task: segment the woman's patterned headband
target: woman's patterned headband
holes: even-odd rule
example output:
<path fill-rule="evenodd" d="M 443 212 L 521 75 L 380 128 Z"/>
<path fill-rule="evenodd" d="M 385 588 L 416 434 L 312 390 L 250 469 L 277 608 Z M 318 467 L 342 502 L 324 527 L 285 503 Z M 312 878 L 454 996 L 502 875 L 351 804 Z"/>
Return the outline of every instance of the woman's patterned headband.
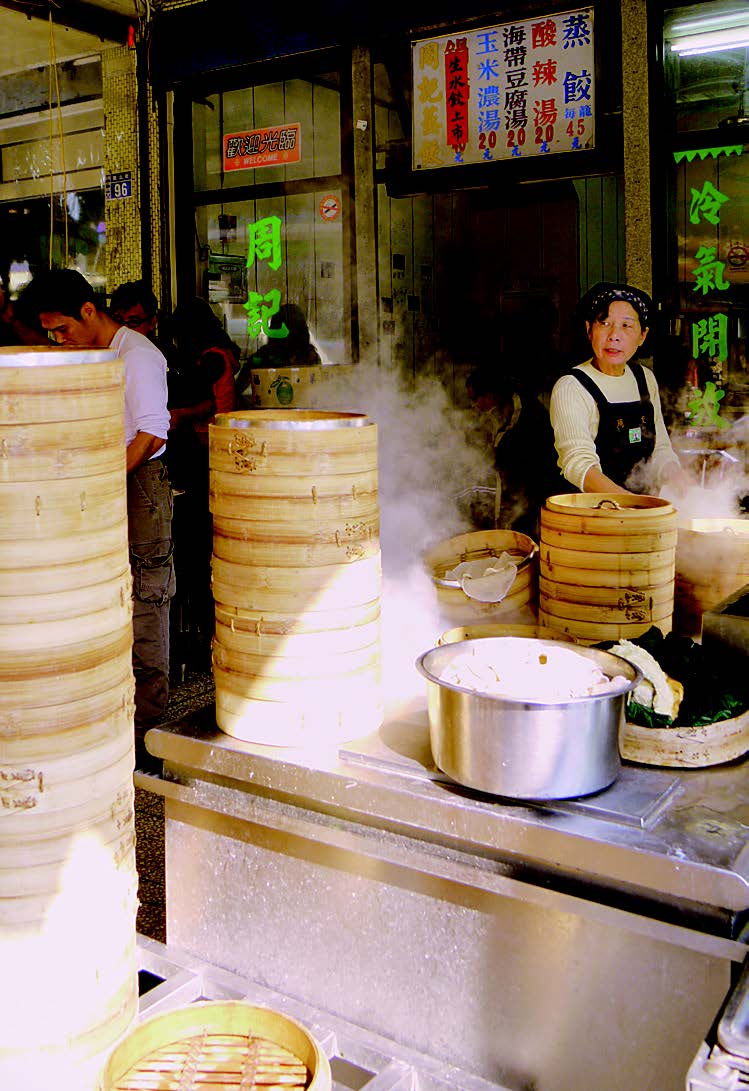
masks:
<path fill-rule="evenodd" d="M 587 293 L 583 300 L 585 318 L 590 321 L 607 308 L 611 302 L 619 300 L 627 302 L 636 310 L 642 326 L 647 327 L 652 303 L 649 296 L 644 292 L 629 285 L 603 284 L 598 284 Z"/>

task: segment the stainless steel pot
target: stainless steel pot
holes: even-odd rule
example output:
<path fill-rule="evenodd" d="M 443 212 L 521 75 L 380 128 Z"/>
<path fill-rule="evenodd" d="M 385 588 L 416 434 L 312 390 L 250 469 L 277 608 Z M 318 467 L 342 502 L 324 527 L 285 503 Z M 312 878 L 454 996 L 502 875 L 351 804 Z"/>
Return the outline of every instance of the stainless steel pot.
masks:
<path fill-rule="evenodd" d="M 641 680 L 641 672 L 626 660 L 599 649 L 576 645 L 574 652 L 594 661 L 607 677 L 623 676 L 629 684 L 613 693 L 596 694 L 554 703 L 483 694 L 440 679 L 450 662 L 480 644 L 480 654 L 495 654 L 499 665 L 507 640 L 535 646 L 539 649 L 561 647 L 569 654 L 571 645 L 562 642 L 529 638 L 499 637 L 462 641 L 433 648 L 417 658 L 416 667 L 426 679 L 431 748 L 437 768 L 459 783 L 483 792 L 512 798 L 540 800 L 572 798 L 587 795 L 609 786 L 617 778 L 621 767 L 618 739 L 628 693 Z"/>

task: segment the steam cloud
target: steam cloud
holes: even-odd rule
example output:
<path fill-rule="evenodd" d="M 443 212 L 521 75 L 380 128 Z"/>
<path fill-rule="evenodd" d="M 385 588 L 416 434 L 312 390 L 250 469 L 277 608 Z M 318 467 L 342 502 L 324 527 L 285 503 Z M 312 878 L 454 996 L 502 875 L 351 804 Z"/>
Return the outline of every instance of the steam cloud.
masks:
<path fill-rule="evenodd" d="M 380 540 L 383 574 L 381 602 L 383 683 L 386 703 L 399 704 L 424 691 L 413 663 L 420 654 L 435 645 L 441 633 L 455 624 L 440 613 L 432 580 L 423 563 L 424 552 L 446 538 L 475 529 L 467 520 L 465 504 L 459 494 L 476 487 L 494 488 L 492 453 L 483 443 L 475 412 L 454 407 L 444 386 L 435 378 L 422 378 L 407 386 L 395 369 L 361 362 L 338 377 L 327 377 L 305 400 L 305 405 L 319 409 L 366 413 L 378 426 Z M 335 375 L 332 364 L 326 373 Z"/>

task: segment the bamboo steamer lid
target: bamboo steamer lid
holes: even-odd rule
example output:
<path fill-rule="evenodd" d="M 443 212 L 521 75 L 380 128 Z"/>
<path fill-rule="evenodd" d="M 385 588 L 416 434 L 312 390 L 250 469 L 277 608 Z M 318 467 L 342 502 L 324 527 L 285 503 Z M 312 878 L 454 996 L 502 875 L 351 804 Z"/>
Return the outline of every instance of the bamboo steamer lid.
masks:
<path fill-rule="evenodd" d="M 291 1091 L 330 1091 L 332 1084 L 330 1064 L 324 1051 L 311 1033 L 299 1022 L 272 1009 L 251 1005 L 242 1001 L 202 1001 L 145 1020 L 116 1047 L 106 1065 L 98 1091 L 138 1091 L 156 1080 L 163 1091 L 197 1091 L 201 1088 L 220 1085 L 226 1091 L 250 1091 L 255 1088 L 282 1087 Z"/>
<path fill-rule="evenodd" d="M 625 493 L 591 493 L 554 494 L 546 499 L 545 506 L 548 512 L 602 519 L 628 520 L 632 518 L 638 521 L 652 520 L 659 522 L 666 520 L 666 526 L 674 518 L 675 510 L 670 502 L 658 497 Z"/>
<path fill-rule="evenodd" d="M 540 514 L 541 525 L 550 530 L 578 533 L 593 533 L 600 536 L 645 533 L 657 531 L 667 532 L 678 528 L 679 517 L 676 509 L 654 508 L 625 508 L 572 505 L 565 510 L 564 504 L 554 508 L 542 507 Z M 590 496 L 599 496 L 598 505 L 603 498 L 608 498 L 607 494 L 584 494 Z M 562 499 L 551 497 L 552 501 Z"/>

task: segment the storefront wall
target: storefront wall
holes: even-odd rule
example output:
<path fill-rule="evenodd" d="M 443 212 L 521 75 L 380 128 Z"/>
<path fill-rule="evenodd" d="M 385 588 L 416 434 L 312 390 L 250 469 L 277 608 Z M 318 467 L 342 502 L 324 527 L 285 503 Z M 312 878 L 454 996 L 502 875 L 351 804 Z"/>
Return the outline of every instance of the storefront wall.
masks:
<path fill-rule="evenodd" d="M 602 147 L 593 163 L 581 152 L 579 176 L 565 176 L 571 164 L 508 175 L 504 163 L 442 172 L 438 182 L 403 171 L 403 150 L 411 123 L 408 107 L 409 32 L 384 42 L 372 35 L 369 103 L 355 102 L 357 74 L 362 70 L 362 48 L 336 50 L 336 64 L 305 75 L 314 62 L 314 53 L 283 63 L 282 78 L 266 78 L 262 63 L 247 69 L 205 71 L 175 86 L 175 148 L 191 142 L 192 192 L 188 193 L 183 170 L 178 173 L 176 260 L 181 291 L 198 290 L 221 309 L 234 340 L 250 355 L 263 340 L 247 328 L 247 293 L 263 299 L 272 291 L 303 308 L 324 361 L 343 364 L 373 357 L 414 380 L 426 375 L 441 378 L 457 401 L 465 401 L 465 378 L 472 368 L 488 364 L 514 374 L 532 359 L 542 386 L 549 386 L 566 360 L 573 337 L 573 310 L 579 293 L 597 280 L 622 278 L 625 272 L 624 195 L 620 142 L 602 122 Z M 235 166 L 226 159 L 227 139 L 275 126 L 296 126 L 302 148 L 300 160 L 289 165 Z M 273 220 L 281 230 L 281 259 L 276 269 L 248 256 L 248 233 Z M 356 162 L 357 143 L 370 129 L 374 131 L 371 162 Z M 612 64 L 599 94 L 603 105 L 612 97 L 618 67 Z M 363 225 L 374 192 L 374 240 L 369 239 Z M 361 274 L 371 263 L 366 249 L 373 240 L 371 288 Z M 369 316 L 374 315 L 374 340 L 366 334 Z M 610 11 L 601 31 L 611 32 Z M 186 163 L 185 152 L 175 151 L 176 161 Z"/>

